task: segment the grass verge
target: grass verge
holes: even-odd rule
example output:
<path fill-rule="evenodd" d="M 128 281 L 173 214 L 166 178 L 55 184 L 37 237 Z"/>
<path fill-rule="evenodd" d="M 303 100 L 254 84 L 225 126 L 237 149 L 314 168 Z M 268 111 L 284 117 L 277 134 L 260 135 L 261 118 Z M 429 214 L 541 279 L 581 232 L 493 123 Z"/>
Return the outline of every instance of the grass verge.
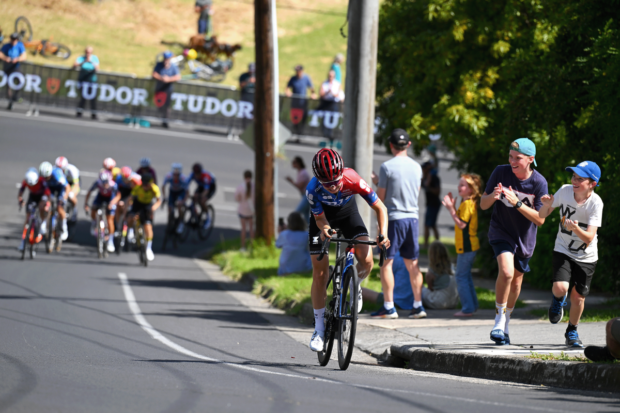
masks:
<path fill-rule="evenodd" d="M 526 356 L 526 358 L 534 359 L 538 359 L 546 361 L 569 361 L 574 362 L 595 363 L 585 357 L 575 356 L 571 356 L 563 352 L 558 355 L 554 354 L 543 353 L 531 352 L 531 356 Z M 620 364 L 620 360 L 616 360 L 612 362 L 600 362 L 606 364 Z"/>
<path fill-rule="evenodd" d="M 588 308 L 587 303 L 579 322 L 606 322 L 612 318 L 617 317 L 620 312 L 620 298 L 613 298 L 615 299 L 610 299 L 598 306 Z M 530 311 L 531 314 L 539 317 L 543 320 L 548 320 L 548 309 L 535 309 Z M 569 311 L 565 311 L 561 322 L 568 323 L 569 319 Z"/>

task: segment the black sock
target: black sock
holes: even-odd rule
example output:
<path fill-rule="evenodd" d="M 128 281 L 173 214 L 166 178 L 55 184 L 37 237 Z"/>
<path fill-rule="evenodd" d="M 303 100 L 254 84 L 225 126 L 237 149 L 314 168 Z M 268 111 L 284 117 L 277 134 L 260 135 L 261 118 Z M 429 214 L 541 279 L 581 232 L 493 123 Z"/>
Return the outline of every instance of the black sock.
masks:
<path fill-rule="evenodd" d="M 569 320 L 568 326 L 566 331 L 568 332 L 571 331 L 576 331 L 578 326 L 573 325 Z"/>

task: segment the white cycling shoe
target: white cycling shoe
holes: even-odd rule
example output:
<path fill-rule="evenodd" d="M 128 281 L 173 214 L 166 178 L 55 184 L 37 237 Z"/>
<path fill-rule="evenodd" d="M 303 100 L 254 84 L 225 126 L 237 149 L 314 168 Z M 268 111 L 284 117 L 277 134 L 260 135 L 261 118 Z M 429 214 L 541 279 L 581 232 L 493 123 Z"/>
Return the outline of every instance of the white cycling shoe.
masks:
<path fill-rule="evenodd" d="M 315 352 L 323 351 L 324 347 L 324 333 L 315 330 L 311 338 L 310 343 L 309 345 L 311 350 Z"/>
<path fill-rule="evenodd" d="M 39 232 L 40 234 L 44 234 L 44 236 L 47 232 L 47 221 L 45 220 L 41 222 Z"/>
<path fill-rule="evenodd" d="M 111 253 L 115 252 L 115 247 L 113 243 L 114 242 L 108 242 L 107 245 L 107 251 Z"/>
<path fill-rule="evenodd" d="M 154 259 L 154 254 L 152 250 L 153 249 L 146 249 L 146 256 L 148 261 L 153 261 Z"/>
<path fill-rule="evenodd" d="M 358 314 L 361 313 L 363 305 L 363 301 L 361 284 L 359 285 L 358 286 Z M 349 289 L 350 290 L 351 290 L 352 280 L 351 281 Z"/>
<path fill-rule="evenodd" d="M 61 240 L 64 241 L 66 241 L 67 240 L 69 235 L 68 230 L 68 228 L 66 222 L 64 222 L 62 226 Z"/>

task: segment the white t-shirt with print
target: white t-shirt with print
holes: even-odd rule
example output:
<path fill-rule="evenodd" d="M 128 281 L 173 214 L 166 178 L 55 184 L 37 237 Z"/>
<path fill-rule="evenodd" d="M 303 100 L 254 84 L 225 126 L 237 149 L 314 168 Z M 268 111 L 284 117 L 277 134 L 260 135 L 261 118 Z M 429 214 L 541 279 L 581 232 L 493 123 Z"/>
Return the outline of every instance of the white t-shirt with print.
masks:
<path fill-rule="evenodd" d="M 583 205 L 578 205 L 574 198 L 574 193 L 572 185 L 568 184 L 561 187 L 554 196 L 553 208 L 559 208 L 561 219 L 557 236 L 554 250 L 564 254 L 578 262 L 592 263 L 598 261 L 597 240 L 598 236 L 595 235 L 593 241 L 586 245 L 578 236 L 564 227 L 565 220 L 569 219 L 573 221 L 578 221 L 579 227 L 585 231 L 588 226 L 592 226 L 601 227 L 602 223 L 603 203 L 602 199 L 594 192 Z"/>

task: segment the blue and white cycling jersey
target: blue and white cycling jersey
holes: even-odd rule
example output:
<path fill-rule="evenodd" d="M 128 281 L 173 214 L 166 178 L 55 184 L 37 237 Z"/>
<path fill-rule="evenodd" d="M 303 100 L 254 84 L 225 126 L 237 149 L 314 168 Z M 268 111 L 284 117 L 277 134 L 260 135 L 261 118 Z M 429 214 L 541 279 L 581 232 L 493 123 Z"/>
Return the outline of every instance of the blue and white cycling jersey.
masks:
<path fill-rule="evenodd" d="M 67 180 L 62 169 L 58 168 L 59 167 L 54 167 L 50 177 L 47 181 L 47 185 L 52 191 L 65 189 L 68 184 Z"/>
<path fill-rule="evenodd" d="M 323 205 L 331 207 L 341 207 L 347 204 L 353 198 L 355 194 L 359 194 L 371 206 L 377 203 L 379 198 L 369 185 L 352 169 L 348 168 L 344 168 L 343 173 L 343 185 L 340 191 L 336 194 L 331 193 L 323 187 L 316 177 L 312 178 L 306 189 L 306 196 L 310 205 L 313 215 L 318 216 L 324 213 Z"/>
<path fill-rule="evenodd" d="M 117 183 L 113 180 L 109 180 L 107 188 L 105 186 L 103 182 L 98 179 L 98 180 L 94 182 L 89 191 L 97 190 L 98 194 L 97 198 L 101 197 L 110 199 L 116 196 L 118 191 L 118 187 Z"/>
<path fill-rule="evenodd" d="M 186 176 L 180 173 L 179 179 L 175 179 L 172 173 L 166 174 L 162 187 L 164 189 L 167 184 L 170 185 L 170 192 L 178 192 L 187 190 L 190 182 Z"/>

